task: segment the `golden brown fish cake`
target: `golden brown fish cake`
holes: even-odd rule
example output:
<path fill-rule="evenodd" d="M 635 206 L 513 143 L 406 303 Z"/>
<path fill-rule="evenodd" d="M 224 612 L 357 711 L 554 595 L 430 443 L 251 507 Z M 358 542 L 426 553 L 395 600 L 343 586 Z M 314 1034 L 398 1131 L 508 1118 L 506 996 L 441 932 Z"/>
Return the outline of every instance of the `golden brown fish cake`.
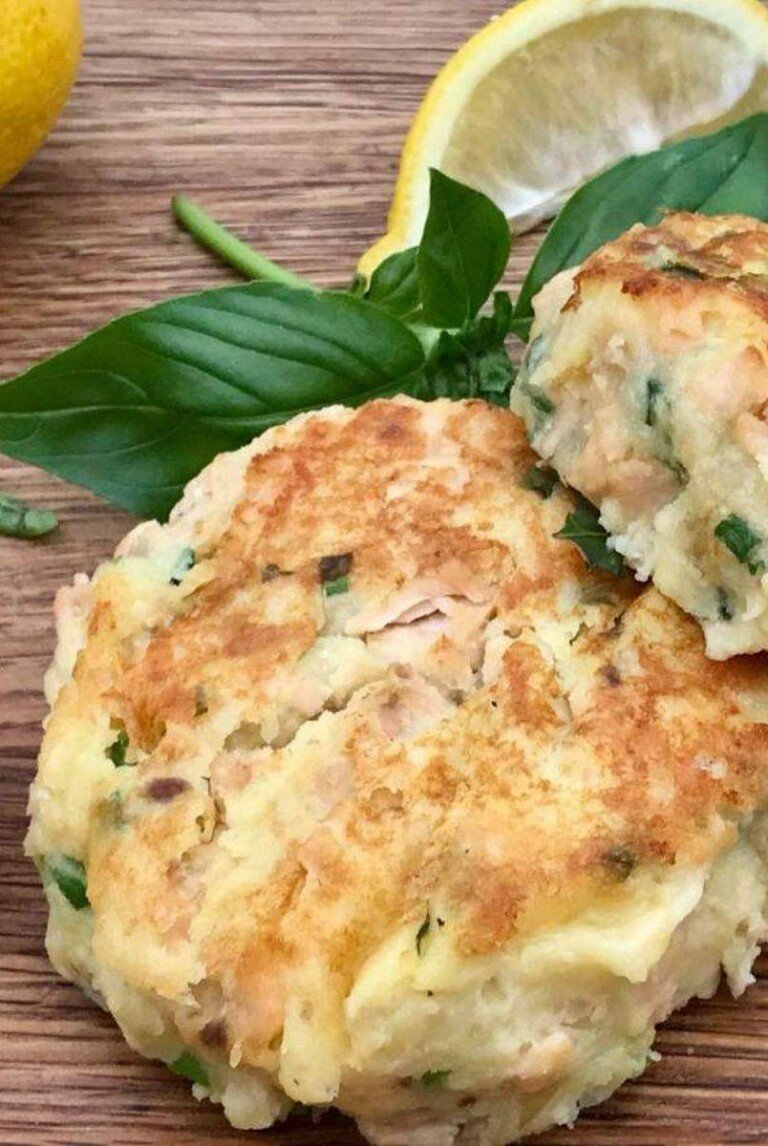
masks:
<path fill-rule="evenodd" d="M 659 588 L 699 620 L 705 631 L 709 656 L 719 658 L 768 648 L 768 225 L 743 216 L 708 217 L 676 212 L 654 227 L 637 226 L 596 252 L 580 267 L 557 276 L 535 299 L 536 318 L 527 359 L 512 398 L 512 408 L 525 417 L 532 442 L 568 482 L 600 506 L 602 520 L 641 579 L 652 577 Z"/>
<path fill-rule="evenodd" d="M 267 1126 L 296 1103 L 334 1105 L 354 1115 L 373 1142 L 493 1146 L 571 1118 L 644 1067 L 657 1022 L 690 995 L 714 991 L 723 965 L 735 991 L 743 988 L 765 924 L 765 804 L 768 787 L 768 687 L 762 658 L 708 665 L 697 626 L 655 591 L 587 570 L 577 549 L 553 537 L 574 503 L 565 491 L 528 489 L 533 457 L 516 416 L 478 402 L 424 404 L 402 398 L 302 417 L 214 464 L 193 483 L 168 525 L 144 524 L 122 542 L 116 559 L 59 596 L 60 645 L 48 682 L 52 707 L 32 795 L 28 849 L 41 867 L 51 908 L 48 945 L 55 966 L 103 1000 L 134 1047 L 181 1070 L 239 1126 Z"/>

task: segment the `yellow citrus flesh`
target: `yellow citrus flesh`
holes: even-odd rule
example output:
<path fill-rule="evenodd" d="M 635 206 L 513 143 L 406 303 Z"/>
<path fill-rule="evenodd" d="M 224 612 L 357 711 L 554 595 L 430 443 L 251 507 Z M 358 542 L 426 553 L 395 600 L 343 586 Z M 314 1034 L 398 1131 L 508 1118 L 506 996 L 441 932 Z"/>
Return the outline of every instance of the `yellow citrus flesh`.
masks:
<path fill-rule="evenodd" d="M 522 230 L 553 214 L 576 185 L 625 156 L 652 150 L 668 141 L 711 130 L 768 106 L 768 13 L 759 0 L 525 0 L 490 23 L 459 50 L 439 73 L 418 111 L 405 144 L 386 235 L 362 257 L 359 270 L 368 276 L 386 256 L 419 241 L 428 205 L 428 169 L 433 166 L 487 193 L 504 209 L 514 229 Z"/>
<path fill-rule="evenodd" d="M 52 128 L 69 94 L 79 63 L 82 40 L 79 0 L 0 0 L 0 186 L 8 182 L 36 152 Z"/>

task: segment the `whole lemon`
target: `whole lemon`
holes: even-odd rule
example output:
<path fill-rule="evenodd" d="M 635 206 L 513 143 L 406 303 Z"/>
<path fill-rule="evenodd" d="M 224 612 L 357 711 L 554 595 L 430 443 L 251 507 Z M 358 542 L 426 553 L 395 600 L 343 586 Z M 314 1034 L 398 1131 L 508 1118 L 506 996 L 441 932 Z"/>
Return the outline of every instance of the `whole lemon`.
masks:
<path fill-rule="evenodd" d="M 0 187 L 8 182 L 35 153 L 53 126 L 68 97 L 78 66 L 82 43 L 82 29 L 79 0 L 0 0 Z"/>

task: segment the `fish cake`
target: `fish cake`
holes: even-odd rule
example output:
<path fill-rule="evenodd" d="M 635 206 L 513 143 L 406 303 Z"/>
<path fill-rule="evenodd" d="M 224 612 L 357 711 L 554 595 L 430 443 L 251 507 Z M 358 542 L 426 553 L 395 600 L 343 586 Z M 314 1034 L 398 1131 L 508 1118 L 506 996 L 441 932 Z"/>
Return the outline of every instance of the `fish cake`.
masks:
<path fill-rule="evenodd" d="M 636 226 L 595 253 L 580 266 L 555 277 L 537 297 L 531 343 L 512 400 L 512 408 L 525 417 L 532 443 L 569 483 L 596 504 L 618 550 L 644 580 L 648 578 L 703 625 L 709 656 L 717 659 L 768 648 L 768 225 L 751 218 L 673 213 L 655 227 Z"/>
<path fill-rule="evenodd" d="M 763 657 L 709 664 L 698 626 L 655 590 L 587 568 L 577 547 L 553 537 L 574 505 L 572 495 L 537 465 L 518 417 L 478 401 L 422 403 L 405 398 L 302 416 L 212 464 L 191 484 L 168 524 L 140 524 L 90 580 L 82 576 L 57 596 L 59 646 L 46 682 L 51 708 L 32 792 L 28 851 L 39 866 L 51 910 L 46 943 L 54 965 L 112 1013 L 132 1047 L 192 1080 L 196 1097 L 217 1101 L 237 1128 L 267 1127 L 299 1105 L 340 1108 L 379 1146 L 497 1146 L 572 1119 L 646 1066 L 658 1022 L 693 995 L 711 995 L 724 969 L 734 993 L 744 989 L 765 925 L 768 675 Z"/>

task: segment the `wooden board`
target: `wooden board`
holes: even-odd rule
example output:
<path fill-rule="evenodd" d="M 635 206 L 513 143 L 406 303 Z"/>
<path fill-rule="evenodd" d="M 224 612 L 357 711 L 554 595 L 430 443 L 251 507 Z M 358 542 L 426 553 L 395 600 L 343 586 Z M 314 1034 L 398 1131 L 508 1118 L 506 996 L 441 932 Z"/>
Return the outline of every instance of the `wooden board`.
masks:
<path fill-rule="evenodd" d="M 24 174 L 0 195 L 0 372 L 5 378 L 122 311 L 188 290 L 233 280 L 175 230 L 167 207 L 173 191 L 192 192 L 255 244 L 321 283 L 344 284 L 360 251 L 381 232 L 403 133 L 429 79 L 451 50 L 498 9 L 491 0 L 87 0 L 88 49 L 77 90 L 55 136 Z M 250 1136 L 229 1130 L 217 1107 L 195 1104 L 186 1085 L 131 1053 L 109 1019 L 53 974 L 43 953 L 44 902 L 33 868 L 22 856 L 26 793 L 40 736 L 42 675 L 52 649 L 51 603 L 56 586 L 106 557 L 132 520 L 86 494 L 24 467 L 0 462 L 0 486 L 57 508 L 63 523 L 57 536 L 36 546 L 0 540 L 0 1144 L 131 1146 L 256 1142 L 282 1146 L 329 1146 L 361 1142 L 351 1125 L 338 1117 Z M 663 1061 L 601 1108 L 586 1114 L 577 1129 L 545 1135 L 541 1146 L 669 1146 L 768 1142 L 768 981 L 762 980 L 739 1003 L 725 996 L 693 1005 L 665 1027 L 660 1039 Z M 518 273 L 528 260 L 533 239 L 519 245 L 512 263 Z"/>

